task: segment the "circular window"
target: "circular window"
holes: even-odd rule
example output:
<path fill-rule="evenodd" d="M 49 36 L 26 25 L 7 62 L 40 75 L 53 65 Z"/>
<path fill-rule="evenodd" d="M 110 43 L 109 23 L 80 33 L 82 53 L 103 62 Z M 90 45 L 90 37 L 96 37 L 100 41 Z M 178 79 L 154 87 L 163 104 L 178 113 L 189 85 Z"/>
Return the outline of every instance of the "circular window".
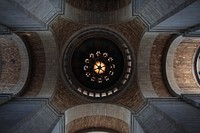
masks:
<path fill-rule="evenodd" d="M 63 73 L 65 80 L 71 87 L 73 91 L 82 95 L 87 96 L 91 98 L 100 98 L 109 96 L 119 92 L 125 87 L 132 73 L 133 69 L 133 61 L 132 57 L 131 52 L 127 44 L 120 36 L 110 32 L 99 29 L 93 29 L 83 32 L 71 39 L 64 52 L 63 59 Z"/>

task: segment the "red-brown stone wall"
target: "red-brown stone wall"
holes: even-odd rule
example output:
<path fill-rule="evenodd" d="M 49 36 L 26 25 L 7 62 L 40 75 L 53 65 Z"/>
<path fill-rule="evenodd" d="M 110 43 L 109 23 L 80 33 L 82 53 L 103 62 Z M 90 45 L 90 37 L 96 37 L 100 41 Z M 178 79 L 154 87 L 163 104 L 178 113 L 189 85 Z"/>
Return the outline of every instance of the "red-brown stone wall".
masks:
<path fill-rule="evenodd" d="M 69 123 L 66 127 L 66 128 L 68 132 L 69 133 L 74 133 L 78 131 L 90 128 L 101 128 L 110 129 L 116 131 L 120 133 L 129 133 L 129 127 L 127 123 L 126 123 L 121 120 L 114 118 L 106 116 L 86 116 L 88 117 L 83 117 L 75 120 Z"/>
<path fill-rule="evenodd" d="M 163 78 L 162 67 L 162 60 L 165 48 L 166 48 L 167 43 L 171 37 L 171 35 L 169 34 L 160 34 L 155 40 L 153 46 L 152 46 L 150 62 L 150 75 L 153 87 L 157 95 L 161 97 L 167 97 L 171 96 L 171 95 L 168 90 L 166 86 L 165 85 Z"/>
<path fill-rule="evenodd" d="M 53 31 L 55 38 L 55 39 L 58 44 L 59 50 L 60 48 L 60 54 L 61 52 L 63 47 L 66 42 L 69 38 L 71 36 L 77 31 L 84 27 L 85 27 L 85 25 L 77 24 L 66 20 L 62 17 L 58 17 L 52 24 L 51 27 Z"/>
<path fill-rule="evenodd" d="M 9 91 L 9 89 L 12 89 L 17 83 L 19 79 L 21 67 L 21 62 L 19 50 L 17 46 L 17 44 L 15 44 L 14 40 L 11 40 L 7 38 L 0 38 L 0 56 L 1 62 L 0 79 L 0 92 L 4 92 L 5 90 Z"/>
<path fill-rule="evenodd" d="M 28 32 L 26 33 L 20 33 L 19 36 L 25 41 L 28 46 L 30 51 L 30 55 L 31 73 L 27 88 L 25 88 L 23 95 L 23 96 L 28 97 L 33 97 L 37 95 L 40 91 L 42 87 L 44 79 L 45 71 L 45 57 L 44 48 L 39 36 L 38 37 L 37 33 L 32 32 Z"/>
<path fill-rule="evenodd" d="M 193 59 L 195 51 L 196 51 L 200 44 L 200 40 L 198 39 L 186 38 L 180 43 L 175 54 L 174 61 L 174 76 L 178 85 L 183 92 L 190 93 L 200 92 L 200 88 L 197 84 L 197 83 L 194 78 L 195 78 L 192 71 L 193 69 Z"/>
<path fill-rule="evenodd" d="M 86 103 L 86 102 L 82 100 L 75 95 L 69 90 L 64 82 L 61 77 L 61 74 L 58 79 L 56 90 L 56 92 L 51 102 L 59 111 L 63 112 L 67 109 L 74 106 L 81 104 Z M 83 25 L 70 22 L 61 17 L 59 17 L 52 23 L 51 27 L 53 31 L 55 38 L 59 48 L 59 56 L 63 56 L 61 54 L 64 46 L 68 39 L 76 32 L 82 28 L 86 26 Z"/>

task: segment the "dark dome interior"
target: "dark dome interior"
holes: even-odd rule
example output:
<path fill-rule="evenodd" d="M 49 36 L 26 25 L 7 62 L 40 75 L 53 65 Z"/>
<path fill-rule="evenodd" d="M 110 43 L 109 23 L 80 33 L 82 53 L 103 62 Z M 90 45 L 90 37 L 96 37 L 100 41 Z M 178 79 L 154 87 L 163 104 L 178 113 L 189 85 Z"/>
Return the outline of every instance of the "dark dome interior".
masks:
<path fill-rule="evenodd" d="M 74 51 L 74 52 L 71 59 L 71 64 L 72 70 L 76 79 L 83 85 L 89 89 L 97 91 L 100 91 L 108 88 L 115 84 L 120 78 L 123 72 L 124 66 L 124 58 L 122 53 L 115 43 L 108 39 L 100 37 L 93 37 L 85 40 L 79 44 Z M 102 53 L 108 53 L 108 56 L 113 58 L 113 64 L 115 64 L 114 74 L 112 75 L 108 81 L 105 81 L 101 83 L 91 81 L 91 79 L 86 77 L 85 75 L 85 71 L 83 69 L 85 63 L 85 59 L 89 58 L 89 54 L 92 53 L 96 54 L 97 51 L 100 51 Z M 96 61 L 100 61 L 104 59 L 96 59 Z M 107 74 L 110 72 L 106 71 Z"/>

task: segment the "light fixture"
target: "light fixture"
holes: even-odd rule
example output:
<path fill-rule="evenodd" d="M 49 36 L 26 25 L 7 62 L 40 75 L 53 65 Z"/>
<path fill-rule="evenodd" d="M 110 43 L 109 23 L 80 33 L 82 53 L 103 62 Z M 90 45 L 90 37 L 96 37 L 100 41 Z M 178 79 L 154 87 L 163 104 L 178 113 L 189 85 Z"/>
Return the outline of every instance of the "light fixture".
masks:
<path fill-rule="evenodd" d="M 90 78 L 90 81 L 94 82 L 101 83 L 105 81 L 109 81 L 110 77 L 113 76 L 114 72 L 115 64 L 113 62 L 113 58 L 108 56 L 108 53 L 106 52 L 101 53 L 100 51 L 96 51 L 96 53 L 90 53 L 88 57 L 90 57 L 85 59 L 85 63 L 83 67 L 83 69 L 85 72 L 85 76 L 88 78 Z"/>
<path fill-rule="evenodd" d="M 103 74 L 105 72 L 106 68 L 106 66 L 103 62 L 97 61 L 94 65 L 94 71 L 98 74 Z"/>

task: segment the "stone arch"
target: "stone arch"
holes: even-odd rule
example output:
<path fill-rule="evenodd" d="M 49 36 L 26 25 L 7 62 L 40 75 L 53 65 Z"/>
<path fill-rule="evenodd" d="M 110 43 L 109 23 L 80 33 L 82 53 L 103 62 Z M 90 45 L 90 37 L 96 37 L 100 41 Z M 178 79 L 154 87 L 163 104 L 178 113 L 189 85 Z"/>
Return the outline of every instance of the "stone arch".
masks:
<path fill-rule="evenodd" d="M 14 96 L 16 96 L 20 94 L 24 88 L 24 87 L 27 82 L 27 81 L 29 74 L 29 54 L 27 50 L 26 46 L 20 37 L 19 37 L 14 33 L 10 35 L 1 35 L 0 38 L 0 52 L 1 64 L 0 83 L 0 93 L 3 94 L 10 94 Z"/>
<path fill-rule="evenodd" d="M 89 128 L 94 128 L 94 127 L 98 128 L 99 127 L 104 128 L 113 129 L 119 132 L 123 132 L 122 131 L 126 132 L 130 132 L 129 126 L 130 128 L 131 124 L 131 112 L 127 109 L 120 106 L 110 104 L 98 103 L 92 103 L 90 104 L 86 104 L 77 106 L 70 108 L 65 111 L 65 121 L 66 131 L 69 132 L 73 132 Z M 98 122 L 97 119 L 102 120 L 104 120 Z M 76 129 L 72 127 L 77 126 Z M 111 122 L 109 125 L 109 121 Z M 78 127 L 77 125 L 78 123 Z"/>
<path fill-rule="evenodd" d="M 145 98 L 149 98 L 166 97 L 170 97 L 172 96 L 169 91 L 165 83 L 165 81 L 164 76 L 163 78 L 164 72 L 162 71 L 163 65 L 163 60 L 168 43 L 171 39 L 173 36 L 172 34 L 168 33 L 150 32 L 146 32 L 142 38 L 140 45 L 138 54 L 137 67 L 138 84 L 140 88 L 141 92 Z"/>
<path fill-rule="evenodd" d="M 31 97 L 46 98 L 50 98 L 53 96 L 56 86 L 58 75 L 58 68 L 59 64 L 58 57 L 58 51 L 57 44 L 51 31 L 39 31 L 37 32 L 31 32 L 19 33 L 20 37 L 26 42 L 29 47 L 31 55 L 31 75 L 27 87 L 22 95 L 24 97 Z"/>
<path fill-rule="evenodd" d="M 40 91 L 37 95 L 37 97 L 44 97 L 49 98 L 53 96 L 56 86 L 58 75 L 58 69 L 59 63 L 58 58 L 58 48 L 55 40 L 53 34 L 49 31 L 40 31 L 42 32 L 37 32 L 43 44 L 45 56 L 45 72 L 44 79 L 42 87 Z"/>
<path fill-rule="evenodd" d="M 168 49 L 167 49 L 164 69 L 166 76 L 166 81 L 169 89 L 172 94 L 176 96 L 180 96 L 182 94 L 195 94 L 200 93 L 200 89 L 196 79 L 195 80 L 194 71 L 194 60 L 195 54 L 199 46 L 199 43 L 200 39 L 196 37 L 189 37 L 177 36 L 171 43 Z"/>
<path fill-rule="evenodd" d="M 138 80 L 138 84 L 140 88 L 141 92 L 145 98 L 158 97 L 158 96 L 155 91 L 152 84 L 150 74 L 150 64 L 151 50 L 154 42 L 157 37 L 158 37 L 159 33 L 150 33 L 146 32 L 143 37 L 140 43 L 140 45 L 138 55 L 137 65 L 138 67 L 137 72 Z"/>
<path fill-rule="evenodd" d="M 132 18 L 132 1 L 130 0 L 112 0 L 106 1 L 108 0 L 101 1 L 95 0 L 88 0 L 83 2 L 71 0 L 66 0 L 65 5 L 65 9 L 64 18 L 80 23 L 89 24 L 103 24 L 118 23 L 124 21 L 126 21 Z M 110 4 L 108 9 L 107 6 L 105 5 Z"/>

